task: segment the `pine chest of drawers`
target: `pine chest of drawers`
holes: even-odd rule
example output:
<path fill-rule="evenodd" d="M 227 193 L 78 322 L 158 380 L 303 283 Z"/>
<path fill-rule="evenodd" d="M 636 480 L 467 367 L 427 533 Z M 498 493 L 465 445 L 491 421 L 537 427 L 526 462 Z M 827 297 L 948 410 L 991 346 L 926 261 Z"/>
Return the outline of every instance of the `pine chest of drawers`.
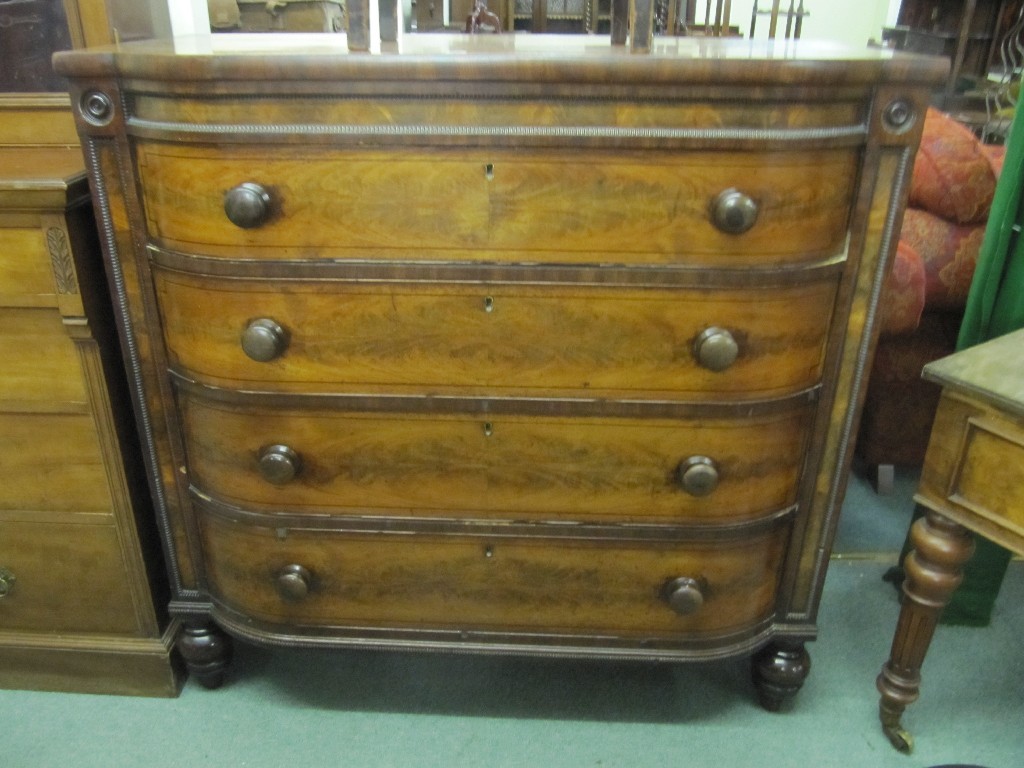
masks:
<path fill-rule="evenodd" d="M 0 394 L 0 609 L 0 687 L 98 693 L 176 696 L 181 678 L 172 654 L 179 622 L 168 619 L 166 581 L 145 475 L 137 463 L 139 448 L 81 155 L 77 146 L 0 146 Z M 62 116 L 74 141 L 67 105 Z"/>
<path fill-rule="evenodd" d="M 942 62 L 876 51 L 850 56 L 816 48 L 666 39 L 641 56 L 585 36 L 408 36 L 400 52 L 186 55 L 152 44 L 58 56 L 58 69 L 71 77 L 78 122 L 92 175 L 175 593 L 170 607 L 187 624 L 180 651 L 209 686 L 222 678 L 230 636 L 271 643 L 677 660 L 753 655 L 763 701 L 774 708 L 799 688 L 851 455 L 850 439 L 873 346 L 877 299 L 891 255 L 929 87 L 942 79 Z"/>

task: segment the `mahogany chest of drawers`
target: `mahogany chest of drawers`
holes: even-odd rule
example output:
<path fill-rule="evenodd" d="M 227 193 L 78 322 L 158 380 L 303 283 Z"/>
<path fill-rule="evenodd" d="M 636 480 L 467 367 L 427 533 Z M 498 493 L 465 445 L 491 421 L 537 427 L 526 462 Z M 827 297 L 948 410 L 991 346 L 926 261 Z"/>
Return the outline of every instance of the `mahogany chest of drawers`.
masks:
<path fill-rule="evenodd" d="M 892 252 L 929 88 L 942 79 L 942 62 L 879 51 L 848 55 L 808 46 L 659 39 L 650 54 L 635 55 L 589 36 L 407 36 L 400 51 L 245 54 L 182 54 L 156 44 L 62 55 L 91 172 L 175 593 L 170 607 L 187 625 L 180 648 L 194 673 L 212 687 L 223 675 L 229 635 L 267 643 L 692 661 L 753 653 L 763 703 L 774 708 L 800 687 L 851 452 L 850 442 L 873 345 L 877 299 Z"/>
<path fill-rule="evenodd" d="M 165 575 L 144 473 L 137 469 L 139 449 L 80 150 L 75 146 L 20 147 L 0 147 L 0 359 L 0 439 L 4 443 L 0 470 L 0 687 L 120 694 L 176 695 L 179 676 L 171 656 L 178 623 L 168 618 Z"/>

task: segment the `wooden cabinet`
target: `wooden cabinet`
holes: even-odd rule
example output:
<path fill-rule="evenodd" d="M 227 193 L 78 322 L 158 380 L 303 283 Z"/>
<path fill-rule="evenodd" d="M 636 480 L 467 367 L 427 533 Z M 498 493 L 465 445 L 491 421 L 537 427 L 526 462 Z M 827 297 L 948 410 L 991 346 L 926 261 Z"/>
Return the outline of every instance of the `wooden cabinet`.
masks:
<path fill-rule="evenodd" d="M 665 39 L 646 57 L 583 36 L 407 36 L 398 54 L 183 55 L 143 44 L 62 56 L 104 223 L 106 254 L 116 286 L 159 519 L 171 555 L 172 611 L 187 624 L 180 650 L 207 685 L 221 680 L 230 636 L 288 645 L 425 649 L 682 661 L 754 654 L 763 702 L 777 708 L 803 682 L 823 578 L 851 456 L 851 439 L 874 340 L 877 298 L 890 260 L 929 90 L 945 75 L 941 61 L 884 52 L 759 56 L 747 42 Z"/>
<path fill-rule="evenodd" d="M 80 152 L 77 147 L 0 148 L 0 357 L 5 361 L 0 381 L 0 433 L 4 456 L 0 466 L 0 686 L 100 693 L 175 695 L 179 678 L 170 657 L 178 621 L 167 618 L 165 577 L 144 475 L 136 470 L 139 450 Z"/>

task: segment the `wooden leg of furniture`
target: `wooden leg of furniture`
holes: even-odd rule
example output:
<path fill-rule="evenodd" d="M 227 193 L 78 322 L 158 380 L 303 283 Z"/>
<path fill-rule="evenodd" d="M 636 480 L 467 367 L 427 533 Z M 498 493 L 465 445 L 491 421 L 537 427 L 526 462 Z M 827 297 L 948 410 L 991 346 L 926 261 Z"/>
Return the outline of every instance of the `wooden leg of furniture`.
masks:
<path fill-rule="evenodd" d="M 780 711 L 800 690 L 810 671 L 811 661 L 802 641 L 777 640 L 767 646 L 756 654 L 753 659 L 753 676 L 761 705 L 768 711 Z"/>
<path fill-rule="evenodd" d="M 904 598 L 889 658 L 875 682 L 881 695 L 880 714 L 883 730 L 894 746 L 900 751 L 909 752 L 913 744 L 910 734 L 902 728 L 901 717 L 905 709 L 919 697 L 920 671 L 942 610 L 962 580 L 962 568 L 973 553 L 974 541 L 968 530 L 936 513 L 930 512 L 913 525 L 911 531 L 912 550 L 903 561 L 906 576 L 903 586 Z"/>
<path fill-rule="evenodd" d="M 232 647 L 230 637 L 211 622 L 196 622 L 190 621 L 185 624 L 178 642 L 178 649 L 189 671 L 203 687 L 210 689 L 218 688 L 223 683 L 227 667 L 231 659 Z"/>

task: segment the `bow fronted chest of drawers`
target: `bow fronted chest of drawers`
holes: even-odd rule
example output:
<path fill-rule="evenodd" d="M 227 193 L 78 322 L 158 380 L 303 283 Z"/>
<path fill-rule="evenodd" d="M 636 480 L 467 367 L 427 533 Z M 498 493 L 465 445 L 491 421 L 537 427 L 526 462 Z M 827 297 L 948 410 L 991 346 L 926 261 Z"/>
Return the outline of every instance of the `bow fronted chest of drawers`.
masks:
<path fill-rule="evenodd" d="M 942 79 L 943 62 L 874 50 L 852 56 L 810 46 L 657 38 L 650 54 L 633 54 L 592 37 L 412 35 L 394 50 L 356 55 L 345 50 L 185 55 L 153 43 L 58 55 L 57 68 L 68 76 L 91 173 L 175 592 L 170 608 L 186 623 L 180 648 L 194 673 L 213 686 L 223 675 L 229 635 L 266 643 L 697 661 L 753 653 L 763 701 L 774 708 L 800 687 L 851 452 L 851 438 L 873 345 L 877 302 L 893 247 L 929 89 Z"/>

